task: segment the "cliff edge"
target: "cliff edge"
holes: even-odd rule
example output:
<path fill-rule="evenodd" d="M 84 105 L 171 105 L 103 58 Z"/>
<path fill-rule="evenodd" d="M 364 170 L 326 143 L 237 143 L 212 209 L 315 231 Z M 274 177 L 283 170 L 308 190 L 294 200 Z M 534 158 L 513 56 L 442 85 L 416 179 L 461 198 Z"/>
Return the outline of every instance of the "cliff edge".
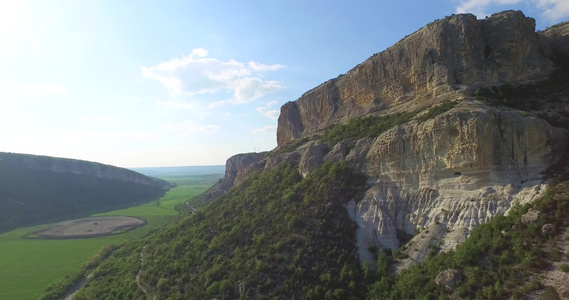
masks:
<path fill-rule="evenodd" d="M 472 92 L 472 88 L 481 85 L 499 85 L 505 83 L 519 83 L 546 78 L 554 68 L 553 63 L 546 57 L 549 45 L 541 41 L 545 39 L 535 31 L 535 20 L 525 16 L 521 11 L 505 11 L 480 20 L 471 14 L 454 15 L 431 23 L 382 52 L 374 55 L 342 76 L 328 81 L 302 95 L 298 100 L 283 105 L 278 121 L 277 140 L 279 147 L 291 141 L 325 130 L 336 124 L 342 124 L 351 119 L 370 114 L 382 114 L 423 108 L 444 100 L 462 98 L 465 92 Z"/>

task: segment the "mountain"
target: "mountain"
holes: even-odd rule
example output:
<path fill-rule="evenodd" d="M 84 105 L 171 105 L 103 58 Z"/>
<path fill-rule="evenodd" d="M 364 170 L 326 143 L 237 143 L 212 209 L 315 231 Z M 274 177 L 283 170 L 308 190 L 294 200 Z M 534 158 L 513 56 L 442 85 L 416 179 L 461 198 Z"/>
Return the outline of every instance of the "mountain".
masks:
<path fill-rule="evenodd" d="M 102 209 L 121 204 L 125 205 L 160 196 L 171 186 L 168 182 L 150 177 L 125 169 L 86 161 L 12 153 L 0 153 L 0 231 L 59 217 L 70 213 L 83 212 L 95 209 Z"/>
<path fill-rule="evenodd" d="M 568 224 L 565 217 L 569 210 L 567 191 L 569 150 L 569 23 L 560 24 L 542 32 L 535 32 L 535 20 L 518 11 L 505 11 L 481 20 L 470 14 L 453 15 L 433 22 L 337 78 L 328 81 L 281 107 L 277 133 L 278 147 L 270 152 L 239 154 L 227 160 L 225 177 L 198 200 L 211 203 L 206 208 L 155 234 L 120 248 L 101 267 L 77 299 L 93 299 L 112 294 L 125 298 L 192 299 L 327 299 L 504 298 L 544 288 L 539 282 L 526 288 L 525 281 L 555 258 L 562 262 L 568 259 L 541 249 L 554 249 Z"/>
<path fill-rule="evenodd" d="M 518 11 L 505 11 L 481 20 L 470 14 L 454 15 L 432 23 L 405 38 L 383 52 L 374 55 L 342 76 L 328 81 L 306 93 L 296 101 L 287 103 L 281 109 L 277 134 L 279 146 L 275 151 L 251 162 L 228 179 L 237 185 L 256 170 L 268 170 L 284 159 L 297 162 L 300 174 L 306 175 L 326 161 L 347 162 L 368 177 L 369 186 L 362 201 L 348 203 L 349 216 L 359 225 L 358 238 L 361 260 L 371 259 L 367 247 L 398 249 L 401 243 L 401 236 L 427 227 L 431 233 L 417 252 L 411 254 L 411 260 L 420 260 L 428 254 L 428 245 L 442 242 L 444 250 L 452 249 L 469 235 L 470 231 L 495 216 L 506 213 L 513 205 L 526 203 L 543 194 L 547 180 L 542 174 L 569 150 L 568 120 L 569 116 L 567 81 L 569 28 L 567 24 L 542 32 L 535 32 L 535 21 Z"/>
<path fill-rule="evenodd" d="M 462 99 L 480 86 L 494 86 L 506 83 L 517 84 L 547 78 L 556 65 L 551 61 L 552 44 L 561 46 L 556 40 L 566 40 L 566 36 L 558 36 L 535 33 L 535 20 L 513 10 L 493 15 L 487 19 L 477 20 L 475 16 L 469 14 L 455 15 L 432 23 L 405 38 L 383 52 L 374 55 L 342 76 L 331 80 L 307 92 L 297 101 L 287 103 L 281 109 L 278 125 L 277 139 L 280 146 L 291 140 L 307 136 L 357 117 L 373 114 L 387 114 L 399 111 L 410 111 L 418 108 L 423 109 L 440 101 Z"/>

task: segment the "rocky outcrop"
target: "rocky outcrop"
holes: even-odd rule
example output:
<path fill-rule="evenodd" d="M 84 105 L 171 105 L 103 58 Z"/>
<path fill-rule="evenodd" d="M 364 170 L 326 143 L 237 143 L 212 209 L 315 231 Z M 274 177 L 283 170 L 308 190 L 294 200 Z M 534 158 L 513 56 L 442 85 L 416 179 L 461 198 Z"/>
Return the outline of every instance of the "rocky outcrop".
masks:
<path fill-rule="evenodd" d="M 277 133 L 278 147 L 268 155 L 244 169 L 248 175 L 254 170 L 268 170 L 285 160 L 297 162 L 300 174 L 305 176 L 326 161 L 348 162 L 350 166 L 366 175 L 369 185 L 362 199 L 349 201 L 346 206 L 349 216 L 359 226 L 356 235 L 361 262 L 374 260 L 370 248 L 399 249 L 408 237 L 414 235 L 403 250 L 408 258 L 398 263 L 397 270 L 427 258 L 430 247 L 436 245 L 443 251 L 451 250 L 466 240 L 472 230 L 497 215 L 505 214 L 514 204 L 524 204 L 544 194 L 547 182 L 543 172 L 568 154 L 569 131 L 559 126 L 569 104 L 569 94 L 563 86 L 555 90 L 542 89 L 539 95 L 527 101 L 547 102 L 539 98 L 544 93 L 555 93 L 554 102 L 541 111 L 525 112 L 504 107 L 493 107 L 472 98 L 473 92 L 477 87 L 524 83 L 548 78 L 554 69 L 565 66 L 560 60 L 559 47 L 563 47 L 569 34 L 565 25 L 551 31 L 536 33 L 534 20 L 514 11 L 505 11 L 480 21 L 470 14 L 452 16 L 432 23 L 407 37 L 383 52 L 373 56 L 344 75 L 329 81 L 307 92 L 296 101 L 287 103 L 282 107 Z M 342 124 L 356 117 L 425 109 L 442 100 L 453 100 L 456 105 L 450 110 L 426 120 L 415 118 L 408 123 L 396 126 L 377 136 L 359 139 L 349 138 L 332 145 L 319 142 L 320 133 L 336 124 Z"/>
<path fill-rule="evenodd" d="M 214 185 L 194 200 L 194 202 L 207 204 L 212 200 L 228 192 L 232 187 L 241 185 L 244 182 L 258 169 L 262 168 L 264 162 L 260 164 L 261 159 L 267 156 L 267 152 L 261 152 L 259 153 L 252 153 L 238 154 L 231 157 L 226 161 L 225 174 L 224 178 L 220 179 L 220 181 Z"/>
<path fill-rule="evenodd" d="M 544 192 L 541 172 L 556 161 L 567 149 L 568 134 L 566 130 L 550 126 L 547 122 L 535 117 L 524 117 L 517 111 L 491 108 L 466 101 L 453 110 L 422 123 L 409 124 L 393 128 L 376 138 L 365 155 L 366 165 L 362 170 L 373 180 L 362 201 L 349 203 L 347 209 L 358 226 L 358 241 L 361 250 L 373 246 L 395 249 L 401 246 L 397 231 L 412 233 L 421 231 L 411 242 L 415 245 L 424 244 L 408 252 L 411 259 L 420 261 L 426 256 L 429 245 L 443 241 L 442 250 L 448 250 L 465 240 L 471 230 L 495 216 L 506 212 L 512 205 L 529 201 Z M 354 156 L 346 155 L 344 159 L 351 162 Z"/>
<path fill-rule="evenodd" d="M 449 111 L 423 122 L 413 121 L 393 128 L 376 137 L 357 140 L 347 139 L 332 145 L 321 143 L 316 139 L 306 141 L 289 153 L 274 152 L 268 155 L 251 157 L 238 156 L 229 160 L 226 180 L 258 170 L 269 170 L 286 160 L 298 163 L 299 173 L 304 176 L 327 161 L 339 162 L 346 161 L 354 168 L 367 175 L 369 187 L 361 201 L 352 200 L 346 206 L 349 215 L 358 225 L 357 240 L 361 262 L 374 259 L 368 249 L 372 247 L 398 249 L 401 245 L 401 234 L 416 234 L 405 249 L 409 259 L 400 263 L 399 269 L 426 258 L 431 245 L 439 244 L 443 251 L 453 249 L 465 240 L 473 229 L 498 215 L 506 213 L 515 203 L 523 204 L 543 194 L 546 187 L 541 173 L 568 150 L 569 133 L 565 129 L 554 127 L 544 120 L 512 109 L 491 107 L 471 100 L 462 100 Z M 243 181 L 233 179 L 236 185 Z"/>
<path fill-rule="evenodd" d="M 560 25 L 554 26 L 546 30 L 539 33 L 541 36 L 547 40 L 550 47 L 554 52 L 557 51 L 563 52 L 569 55 L 569 21 Z"/>
<path fill-rule="evenodd" d="M 530 209 L 530 210 L 521 217 L 521 222 L 525 224 L 530 224 L 536 222 L 539 218 L 541 213 L 540 212 L 540 211 Z"/>
<path fill-rule="evenodd" d="M 226 165 L 226 172 L 224 180 L 234 181 L 230 183 L 237 186 L 244 182 L 253 172 L 255 169 L 259 169 L 254 165 L 257 163 L 264 157 L 267 155 L 267 152 L 263 152 L 259 153 L 254 153 L 238 154 L 231 157 L 227 160 Z"/>
<path fill-rule="evenodd" d="M 535 33 L 535 20 L 527 17 L 518 11 L 505 11 L 480 21 L 470 14 L 455 15 L 432 23 L 405 38 L 386 50 L 371 57 L 342 76 L 331 80 L 307 92 L 296 101 L 287 103 L 282 106 L 278 122 L 277 139 L 279 146 L 289 141 L 313 134 L 336 124 L 344 123 L 353 118 L 374 113 L 385 113 L 397 110 L 408 110 L 412 107 L 419 107 L 443 99 L 458 98 L 473 85 L 498 85 L 507 82 L 513 83 L 545 78 L 553 69 L 553 64 L 542 53 L 542 36 Z"/>
<path fill-rule="evenodd" d="M 435 278 L 435 283 L 438 285 L 445 287 L 447 289 L 451 290 L 455 289 L 462 280 L 463 276 L 461 272 L 457 270 L 453 269 L 446 269 L 438 274 Z"/>

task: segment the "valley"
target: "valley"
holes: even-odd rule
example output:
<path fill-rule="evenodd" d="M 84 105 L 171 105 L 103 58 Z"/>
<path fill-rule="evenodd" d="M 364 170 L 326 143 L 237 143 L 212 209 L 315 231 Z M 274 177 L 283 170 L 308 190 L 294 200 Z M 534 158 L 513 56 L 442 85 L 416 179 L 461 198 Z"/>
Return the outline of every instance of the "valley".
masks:
<path fill-rule="evenodd" d="M 97 269 L 92 280 L 75 296 L 78 300 L 108 297 L 116 299 L 430 299 L 528 299 L 546 291 L 567 296 L 563 286 L 548 286 L 531 275 L 553 265 L 553 261 L 566 262 L 564 250 L 547 251 L 541 250 L 560 243 L 560 234 L 567 227 L 569 156 L 569 73 L 568 22 L 536 33 L 535 20 L 518 11 L 503 11 L 480 20 L 471 14 L 452 15 L 432 22 L 341 75 L 318 86 L 282 106 L 277 129 L 277 148 L 267 152 L 235 154 L 226 161 L 226 176 L 195 200 L 208 205 L 201 211 L 187 215 L 162 230 L 118 248 Z M 529 223 L 527 214 L 539 216 Z"/>
<path fill-rule="evenodd" d="M 569 23 L 563 22 L 544 30 L 536 30 L 536 20 L 519 11 L 507 10 L 480 19 L 473 14 L 454 14 L 435 20 L 347 71 L 305 92 L 298 99 L 282 104 L 276 128 L 277 147 L 268 151 L 236 154 L 228 158 L 225 165 L 194 168 L 138 168 L 134 171 L 83 161 L 16 154 L 0 154 L 0 224 L 5 232 L 0 237 L 0 298 L 56 300 L 87 275 L 89 279 L 72 298 L 76 300 L 107 299 L 156 299 L 179 300 L 225 299 L 284 299 L 342 300 L 375 299 L 558 299 L 569 296 L 564 280 L 569 272 L 568 234 L 569 224 Z M 200 58 L 211 63 L 203 48 L 177 63 Z M 261 70 L 280 67 L 250 63 L 249 68 Z M 196 135 L 199 130 L 189 120 L 185 132 Z M 74 233 L 80 239 L 52 239 Z M 106 229 L 108 235 L 86 238 Z M 204 126 L 201 131 L 215 130 L 217 126 Z M 273 101 L 257 111 L 267 112 Z M 172 107 L 194 108 L 171 102 Z M 52 214 L 58 222 L 47 221 Z"/>
<path fill-rule="evenodd" d="M 200 194 L 216 181 L 222 174 L 215 175 L 217 171 L 205 175 L 180 173 L 174 174 L 176 178 L 170 178 L 170 182 L 177 185 L 160 198 L 127 208 L 91 214 L 95 217 L 108 216 L 131 216 L 146 220 L 146 225 L 134 230 L 118 234 L 91 238 L 58 240 L 54 239 L 45 240 L 31 237 L 38 231 L 47 228 L 50 224 L 44 224 L 31 227 L 21 228 L 0 234 L 0 295 L 0 299 L 37 299 L 48 285 L 74 275 L 82 265 L 86 263 L 108 245 L 118 245 L 129 240 L 138 239 L 151 232 L 176 219 L 177 213 L 174 208 L 177 204 L 182 203 Z"/>

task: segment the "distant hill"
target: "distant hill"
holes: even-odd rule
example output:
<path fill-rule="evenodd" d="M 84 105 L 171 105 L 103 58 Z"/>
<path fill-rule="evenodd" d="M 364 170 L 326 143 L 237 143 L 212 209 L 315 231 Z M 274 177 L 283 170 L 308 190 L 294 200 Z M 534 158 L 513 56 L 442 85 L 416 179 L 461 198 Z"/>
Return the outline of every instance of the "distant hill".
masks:
<path fill-rule="evenodd" d="M 24 225 L 58 217 L 67 214 L 135 202 L 160 196 L 170 187 L 169 183 L 163 180 L 149 177 L 127 169 L 92 162 L 51 157 L 11 153 L 0 153 L 0 232 Z"/>
<path fill-rule="evenodd" d="M 141 173 L 145 175 L 159 178 L 173 176 L 202 175 L 225 174 L 225 165 L 212 165 L 210 166 L 190 166 L 168 167 L 151 167 L 135 168 L 131 168 L 131 170 Z"/>

